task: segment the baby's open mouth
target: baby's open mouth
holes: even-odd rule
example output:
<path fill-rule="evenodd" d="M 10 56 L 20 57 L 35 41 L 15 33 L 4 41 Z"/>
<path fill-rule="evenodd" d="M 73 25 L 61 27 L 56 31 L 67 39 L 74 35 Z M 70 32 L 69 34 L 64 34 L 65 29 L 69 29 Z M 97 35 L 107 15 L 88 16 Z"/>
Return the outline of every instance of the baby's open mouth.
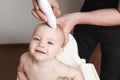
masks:
<path fill-rule="evenodd" d="M 35 50 L 36 53 L 42 54 L 46 54 L 46 53 L 40 50 Z"/>

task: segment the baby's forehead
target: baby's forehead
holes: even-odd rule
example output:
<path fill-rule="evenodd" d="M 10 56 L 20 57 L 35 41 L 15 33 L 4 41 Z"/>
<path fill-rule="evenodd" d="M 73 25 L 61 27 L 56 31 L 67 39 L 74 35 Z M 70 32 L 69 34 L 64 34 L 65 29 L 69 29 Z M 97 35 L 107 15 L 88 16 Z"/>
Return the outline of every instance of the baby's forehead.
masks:
<path fill-rule="evenodd" d="M 49 25 L 45 24 L 41 24 L 37 26 L 35 31 L 39 32 L 42 31 L 47 33 L 45 34 L 50 33 L 54 33 L 56 35 L 60 36 L 64 36 L 64 34 L 62 30 L 61 31 L 60 27 L 56 26 L 58 27 L 55 29 L 51 28 Z"/>
<path fill-rule="evenodd" d="M 36 30 L 38 31 L 39 30 L 43 30 L 47 32 L 47 31 L 59 33 L 61 32 L 60 28 L 58 27 L 55 29 L 51 28 L 49 25 L 45 24 L 41 24 L 37 26 Z"/>

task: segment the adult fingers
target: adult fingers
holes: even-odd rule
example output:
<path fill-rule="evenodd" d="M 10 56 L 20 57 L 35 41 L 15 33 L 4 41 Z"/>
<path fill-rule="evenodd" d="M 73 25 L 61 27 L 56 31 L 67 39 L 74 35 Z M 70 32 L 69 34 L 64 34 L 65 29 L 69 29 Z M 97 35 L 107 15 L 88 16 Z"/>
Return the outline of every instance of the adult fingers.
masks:
<path fill-rule="evenodd" d="M 60 15 L 60 11 L 58 1 L 56 0 L 49 0 L 49 2 L 52 8 L 54 13 L 56 14 L 54 15 L 58 15 L 56 16 Z"/>
<path fill-rule="evenodd" d="M 32 14 L 36 19 L 41 20 L 39 16 L 37 14 L 34 9 L 33 9 L 31 13 L 32 13 Z"/>
<path fill-rule="evenodd" d="M 47 22 L 47 19 L 43 12 L 41 11 L 38 5 L 37 0 L 32 0 L 33 2 L 34 9 L 32 11 L 32 15 L 36 18 L 43 21 Z"/>

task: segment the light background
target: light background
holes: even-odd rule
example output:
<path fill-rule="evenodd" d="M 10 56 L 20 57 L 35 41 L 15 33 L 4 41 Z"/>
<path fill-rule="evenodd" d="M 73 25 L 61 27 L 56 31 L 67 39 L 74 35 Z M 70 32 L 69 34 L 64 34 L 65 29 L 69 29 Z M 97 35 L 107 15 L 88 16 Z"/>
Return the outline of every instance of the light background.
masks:
<path fill-rule="evenodd" d="M 29 39 L 35 27 L 40 21 L 39 21 L 31 15 L 31 11 L 33 7 L 32 2 L 32 0 L 0 0 L 0 44 L 4 44 L 17 43 L 28 43 L 29 41 Z M 77 11 L 79 11 L 82 5 L 83 1 L 84 0 L 58 0 L 60 5 L 60 9 L 62 14 L 60 15 L 63 15 L 67 13 L 71 13 Z"/>

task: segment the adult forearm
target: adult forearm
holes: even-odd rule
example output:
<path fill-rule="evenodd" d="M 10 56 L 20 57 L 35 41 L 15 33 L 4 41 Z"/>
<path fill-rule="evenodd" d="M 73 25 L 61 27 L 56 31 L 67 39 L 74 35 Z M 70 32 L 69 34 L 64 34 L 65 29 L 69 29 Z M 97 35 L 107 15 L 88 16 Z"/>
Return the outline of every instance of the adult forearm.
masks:
<path fill-rule="evenodd" d="M 78 11 L 77 15 L 79 16 L 77 19 L 78 22 L 76 23 L 81 24 L 87 24 L 96 25 L 111 26 L 116 25 L 120 25 L 120 14 L 118 10 L 116 9 L 100 9 L 102 10 L 98 10 L 89 12 L 81 12 L 79 13 Z"/>

